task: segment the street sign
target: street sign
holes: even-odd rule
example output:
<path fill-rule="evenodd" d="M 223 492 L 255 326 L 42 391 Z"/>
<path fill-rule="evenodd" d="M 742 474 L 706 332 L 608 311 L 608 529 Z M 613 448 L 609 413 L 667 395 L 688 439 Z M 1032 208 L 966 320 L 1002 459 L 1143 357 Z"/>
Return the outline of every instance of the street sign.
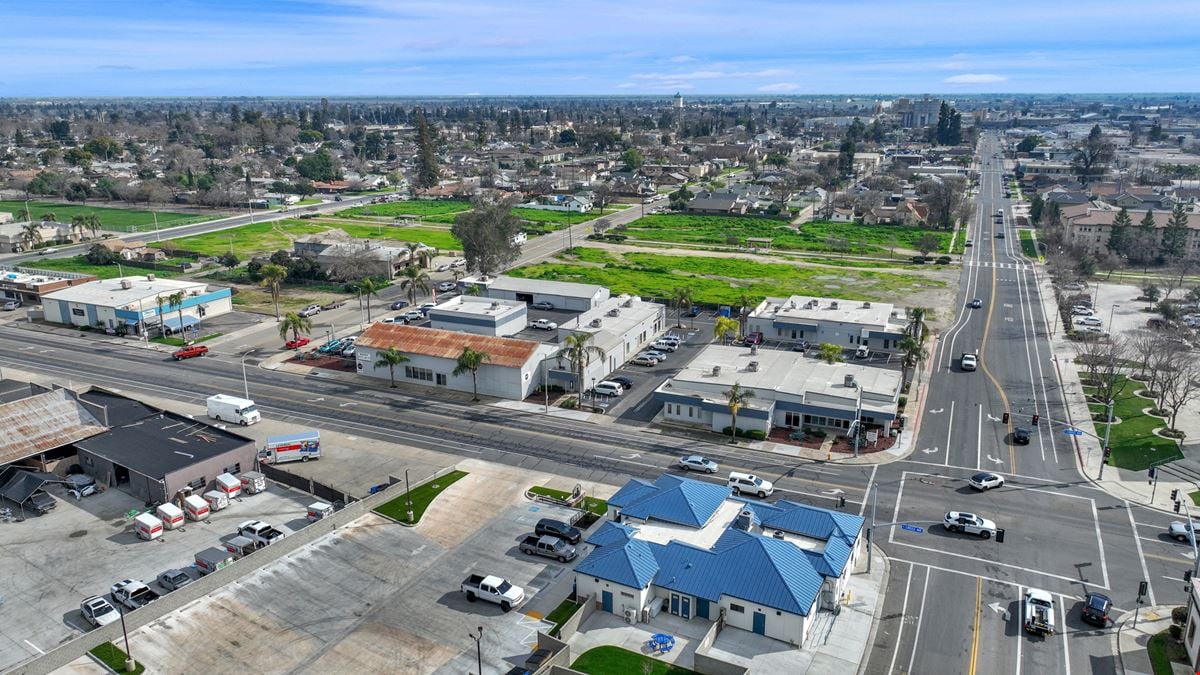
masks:
<path fill-rule="evenodd" d="M 1074 428 L 1067 427 L 1063 431 L 1064 435 L 1076 436 L 1080 436 L 1084 435 L 1084 431 Z"/>
<path fill-rule="evenodd" d="M 901 528 L 905 530 L 917 533 L 920 533 L 924 532 L 923 528 L 914 525 L 906 524 L 901 524 Z"/>

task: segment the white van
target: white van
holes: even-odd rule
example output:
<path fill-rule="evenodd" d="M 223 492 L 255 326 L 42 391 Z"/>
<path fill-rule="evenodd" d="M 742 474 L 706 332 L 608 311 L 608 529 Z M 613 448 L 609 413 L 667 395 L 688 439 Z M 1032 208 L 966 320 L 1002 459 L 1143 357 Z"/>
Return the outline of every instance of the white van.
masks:
<path fill-rule="evenodd" d="M 732 488 L 735 495 L 746 494 L 756 495 L 760 498 L 765 498 L 769 496 L 773 493 L 773 484 L 769 481 L 763 479 L 752 474 L 741 473 L 737 472 L 731 472 L 727 481 L 727 485 Z"/>
<path fill-rule="evenodd" d="M 261 421 L 261 415 L 252 400 L 221 394 L 217 394 L 206 398 L 208 416 L 218 421 L 233 422 L 243 425 L 252 424 Z"/>
<path fill-rule="evenodd" d="M 610 381 L 602 381 L 594 386 L 594 391 L 597 395 L 610 396 L 617 396 L 621 395 L 623 391 L 623 387 L 618 383 Z"/>

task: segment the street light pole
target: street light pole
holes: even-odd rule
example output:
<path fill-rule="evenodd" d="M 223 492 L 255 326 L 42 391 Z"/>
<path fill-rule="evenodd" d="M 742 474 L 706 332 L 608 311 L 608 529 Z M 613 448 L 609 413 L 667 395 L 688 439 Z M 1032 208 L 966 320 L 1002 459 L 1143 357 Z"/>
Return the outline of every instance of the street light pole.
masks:
<path fill-rule="evenodd" d="M 243 377 L 244 391 L 244 395 L 246 399 L 249 399 L 247 374 L 245 362 L 245 358 L 250 354 L 256 351 L 258 349 L 251 349 L 244 353 L 241 358 L 241 364 Z"/>
<path fill-rule="evenodd" d="M 407 509 L 406 514 L 408 523 L 412 524 L 414 521 L 414 516 L 412 506 L 408 470 L 406 467 L 405 472 L 406 494 L 406 501 Z"/>
<path fill-rule="evenodd" d="M 477 629 L 477 635 L 473 633 L 467 634 L 476 642 L 477 650 L 477 659 L 478 675 L 482 675 L 481 643 L 483 632 L 483 627 L 479 626 Z"/>
<path fill-rule="evenodd" d="M 1107 404 L 1107 420 L 1103 445 L 1101 449 L 1101 462 L 1098 476 L 1098 480 L 1102 479 L 1105 465 L 1106 465 L 1106 456 L 1109 446 L 1110 433 L 1112 424 L 1113 408 L 1114 402 L 1110 394 Z"/>
<path fill-rule="evenodd" d="M 118 611 L 120 617 L 121 625 L 124 641 L 126 657 L 125 660 L 125 668 L 126 672 L 134 672 L 136 669 L 136 662 L 133 657 L 130 649 L 124 616 L 125 610 L 119 606 L 120 603 L 114 603 L 118 605 Z"/>

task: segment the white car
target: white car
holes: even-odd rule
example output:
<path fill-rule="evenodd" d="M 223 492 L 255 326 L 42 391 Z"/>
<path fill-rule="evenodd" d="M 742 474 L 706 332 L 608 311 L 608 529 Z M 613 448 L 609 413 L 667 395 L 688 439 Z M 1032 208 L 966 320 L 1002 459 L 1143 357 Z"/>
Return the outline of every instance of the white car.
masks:
<path fill-rule="evenodd" d="M 465 268 L 468 262 L 464 259 L 457 259 L 450 263 L 450 267 L 454 269 L 461 268 Z"/>
<path fill-rule="evenodd" d="M 302 317 L 310 317 L 320 313 L 322 309 L 320 305 L 313 304 L 306 307 L 297 314 Z"/>
<path fill-rule="evenodd" d="M 667 353 L 654 349 L 649 349 L 639 354 L 653 358 L 661 362 L 665 361 L 667 357 Z"/>
<path fill-rule="evenodd" d="M 444 272 L 449 270 L 451 265 L 447 264 L 442 264 L 436 267 L 435 272 Z"/>
<path fill-rule="evenodd" d="M 532 303 L 531 308 L 539 310 L 554 310 L 554 305 L 547 301 L 540 301 Z"/>
<path fill-rule="evenodd" d="M 719 464 L 700 455 L 690 455 L 680 459 L 679 464 L 680 468 L 686 471 L 693 470 L 711 474 L 716 473 L 719 469 Z"/>
<path fill-rule="evenodd" d="M 1095 313 L 1091 308 L 1083 306 L 1073 306 L 1072 309 L 1072 316 L 1091 316 Z"/>
<path fill-rule="evenodd" d="M 860 345 L 855 352 L 855 358 L 863 359 L 871 357 L 871 351 L 867 345 Z"/>
<path fill-rule="evenodd" d="M 1189 541 L 1188 530 L 1188 524 L 1180 521 L 1175 521 L 1170 524 L 1168 531 L 1169 536 L 1178 541 L 1183 542 Z M 1192 528 L 1194 534 L 1200 534 L 1200 521 L 1193 521 Z"/>
<path fill-rule="evenodd" d="M 38 254 L 41 255 L 46 255 L 55 253 L 59 252 L 59 249 L 52 247 L 48 247 L 50 248 L 41 249 Z"/>
<path fill-rule="evenodd" d="M 456 283 L 452 281 L 445 281 L 438 284 L 437 289 L 440 292 L 452 291 L 457 287 Z"/>
<path fill-rule="evenodd" d="M 546 319 L 538 319 L 531 324 L 531 327 L 540 330 L 556 330 L 558 326 L 555 322 L 550 321 Z"/>
<path fill-rule="evenodd" d="M 963 371 L 976 371 L 978 364 L 978 357 L 974 354 L 962 354 L 960 361 L 960 366 Z"/>
<path fill-rule="evenodd" d="M 948 531 L 974 534 L 984 539 L 988 539 L 994 535 L 997 528 L 994 522 L 971 513 L 950 511 L 944 517 L 944 526 Z"/>
<path fill-rule="evenodd" d="M 100 627 L 114 622 L 120 619 L 120 615 L 113 605 L 101 596 L 93 596 L 83 600 L 80 606 L 80 610 L 85 619 L 95 627 Z"/>
<path fill-rule="evenodd" d="M 1083 326 L 1094 326 L 1098 327 L 1103 325 L 1103 320 L 1095 316 L 1083 316 L 1076 323 Z"/>
<path fill-rule="evenodd" d="M 1004 486 L 1005 481 L 1004 477 L 998 474 L 990 472 L 981 472 L 972 476 L 969 481 L 969 485 L 978 490 L 983 491 Z"/>
<path fill-rule="evenodd" d="M 651 367 L 657 365 L 658 360 L 644 355 L 638 355 L 629 361 L 630 364 Z"/>
<path fill-rule="evenodd" d="M 665 352 L 674 352 L 678 349 L 678 344 L 673 342 L 662 340 L 653 342 L 651 346 L 654 350 Z"/>

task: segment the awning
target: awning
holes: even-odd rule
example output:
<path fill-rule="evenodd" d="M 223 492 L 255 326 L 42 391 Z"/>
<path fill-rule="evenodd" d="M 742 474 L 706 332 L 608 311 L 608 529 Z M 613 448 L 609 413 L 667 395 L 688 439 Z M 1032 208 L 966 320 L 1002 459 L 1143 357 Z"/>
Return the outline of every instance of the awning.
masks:
<path fill-rule="evenodd" d="M 179 329 L 180 322 L 178 317 L 170 317 L 168 318 L 164 318 L 163 323 L 167 329 L 174 331 L 180 330 Z M 184 327 L 189 327 L 197 325 L 199 322 L 199 318 L 186 315 L 183 318 L 183 323 Z"/>
<path fill-rule="evenodd" d="M 22 504 L 29 499 L 32 494 L 41 489 L 47 483 L 67 483 L 56 474 L 20 469 L 10 466 L 0 473 L 0 495 L 18 504 Z"/>
<path fill-rule="evenodd" d="M 125 325 L 131 325 L 129 326 L 137 325 L 139 324 L 139 320 L 135 319 L 126 319 L 125 321 Z"/>

